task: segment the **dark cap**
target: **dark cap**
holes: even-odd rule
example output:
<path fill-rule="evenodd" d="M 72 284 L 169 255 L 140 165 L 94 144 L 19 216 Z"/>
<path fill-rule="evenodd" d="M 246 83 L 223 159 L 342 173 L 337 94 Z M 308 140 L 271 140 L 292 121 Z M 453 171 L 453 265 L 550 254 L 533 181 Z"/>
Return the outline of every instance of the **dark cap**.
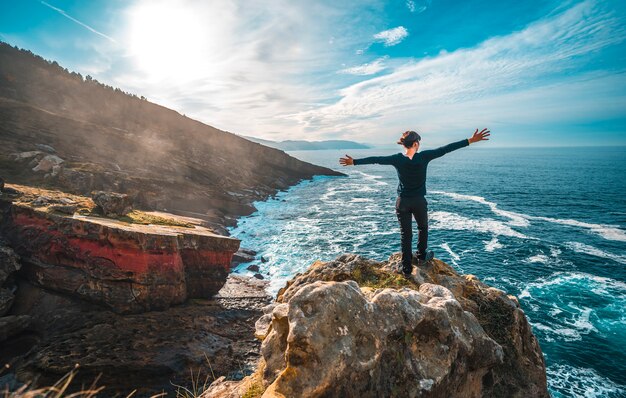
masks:
<path fill-rule="evenodd" d="M 410 147 L 416 142 L 417 142 L 421 140 L 421 138 L 417 132 L 413 131 L 405 131 L 402 136 L 397 143 L 398 144 L 403 145 L 406 147 Z"/>

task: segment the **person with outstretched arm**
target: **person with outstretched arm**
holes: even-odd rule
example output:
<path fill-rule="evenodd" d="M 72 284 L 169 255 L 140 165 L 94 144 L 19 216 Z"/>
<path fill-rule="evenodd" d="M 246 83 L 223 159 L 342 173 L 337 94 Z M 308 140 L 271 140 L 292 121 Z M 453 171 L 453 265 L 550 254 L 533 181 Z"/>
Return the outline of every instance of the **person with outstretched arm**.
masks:
<path fill-rule="evenodd" d="M 395 167 L 399 180 L 395 210 L 400 225 L 401 235 L 402 265 L 402 272 L 406 277 L 412 274 L 412 216 L 416 220 L 418 227 L 417 260 L 421 263 L 431 260 L 434 256 L 433 250 L 428 250 L 428 220 L 426 194 L 426 173 L 429 162 L 450 152 L 467 146 L 473 143 L 489 139 L 490 131 L 485 128 L 479 132 L 477 128 L 471 138 L 461 140 L 435 149 L 418 152 L 421 136 L 414 131 L 406 131 L 397 143 L 404 146 L 405 152 L 387 156 L 378 156 L 355 159 L 347 155 L 339 160 L 340 164 L 344 166 L 372 164 L 391 165 Z"/>

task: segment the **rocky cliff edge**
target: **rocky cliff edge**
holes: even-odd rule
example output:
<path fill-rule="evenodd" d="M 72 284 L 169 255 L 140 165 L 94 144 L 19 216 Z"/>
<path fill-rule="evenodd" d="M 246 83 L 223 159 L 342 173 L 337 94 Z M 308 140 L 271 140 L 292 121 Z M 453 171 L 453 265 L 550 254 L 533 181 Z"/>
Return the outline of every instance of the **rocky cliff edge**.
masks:
<path fill-rule="evenodd" d="M 255 373 L 240 382 L 216 381 L 206 392 L 204 397 L 424 397 L 548 397 L 544 359 L 540 347 L 516 298 L 481 282 L 473 275 L 460 275 L 443 261 L 435 260 L 415 269 L 411 279 L 407 279 L 395 273 L 400 261 L 399 254 L 392 255 L 388 261 L 376 262 L 357 255 L 347 254 L 327 263 L 315 262 L 305 273 L 296 275 L 279 293 L 274 303 L 267 307 L 256 325 L 256 334 L 262 341 L 261 351 L 262 357 Z"/>

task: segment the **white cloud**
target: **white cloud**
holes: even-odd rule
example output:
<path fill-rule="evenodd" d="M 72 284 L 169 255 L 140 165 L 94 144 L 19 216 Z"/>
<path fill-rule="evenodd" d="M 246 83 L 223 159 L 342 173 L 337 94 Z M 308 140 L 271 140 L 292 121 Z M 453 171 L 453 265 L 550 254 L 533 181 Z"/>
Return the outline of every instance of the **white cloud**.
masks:
<path fill-rule="evenodd" d="M 607 95 L 609 81 L 624 88 L 624 78 L 610 79 L 611 73 L 586 75 L 573 73 L 597 51 L 626 39 L 626 26 L 610 12 L 604 10 L 599 3 L 584 2 L 562 13 L 537 22 L 518 32 L 490 39 L 473 48 L 463 49 L 418 61 L 410 61 L 385 75 L 376 77 L 348 86 L 340 91 L 340 98 L 332 104 L 288 116 L 301 123 L 304 129 L 321 135 L 358 132 L 363 135 L 354 138 L 365 139 L 369 133 L 375 131 L 391 137 L 415 124 L 430 131 L 445 131 L 470 124 L 469 129 L 484 122 L 493 129 L 493 122 L 520 124 L 520 118 L 528 120 L 538 117 L 545 122 L 565 121 L 579 117 L 572 109 L 589 116 L 587 109 L 599 110 L 597 104 L 608 105 L 615 116 L 616 108 L 608 104 L 612 101 L 624 101 L 624 90 L 614 90 Z M 555 102 L 540 98 L 537 93 Z M 532 104 L 543 104 L 542 109 Z"/>
<path fill-rule="evenodd" d="M 384 61 L 388 58 L 386 57 L 381 57 L 371 62 L 356 66 L 344 69 L 339 71 L 339 73 L 357 75 L 372 75 L 378 73 L 386 68 Z"/>
<path fill-rule="evenodd" d="M 425 11 L 430 5 L 431 4 L 431 0 L 407 0 L 406 5 L 408 9 L 411 13 L 421 13 Z"/>
<path fill-rule="evenodd" d="M 398 27 L 383 31 L 378 33 L 373 36 L 376 41 L 383 42 L 385 46 L 393 46 L 398 44 L 409 35 L 407 29 L 402 26 L 398 26 Z"/>
<path fill-rule="evenodd" d="M 237 133 L 275 139 L 304 137 L 308 139 L 347 138 L 369 142 L 389 142 L 401 131 L 411 128 L 441 135 L 483 125 L 495 129 L 539 131 L 533 123 L 541 123 L 543 127 L 574 120 L 583 124 L 594 118 L 624 116 L 622 104 L 626 102 L 626 74 L 623 70 L 584 74 L 580 71 L 605 48 L 625 39 L 626 22 L 605 3 L 588 1 L 538 21 L 517 32 L 487 40 L 475 46 L 421 59 L 401 58 L 375 59 L 363 65 L 361 60 L 372 42 L 372 26 L 383 26 L 376 0 L 358 7 L 344 3 L 299 2 L 276 0 L 270 8 L 265 1 L 235 0 L 228 2 L 195 2 L 191 0 L 137 0 L 128 11 L 126 20 L 114 21 L 128 28 L 112 36 L 118 44 L 115 51 L 107 49 L 115 43 L 97 38 L 91 41 L 104 49 L 96 64 L 78 71 L 90 73 L 99 80 L 137 94 L 218 128 Z M 141 18 L 151 16 L 136 12 L 158 6 L 168 7 L 194 14 L 188 18 L 178 12 L 155 14 L 162 18 L 163 38 L 156 46 L 131 45 L 133 29 L 141 31 Z M 168 22 L 168 15 L 191 22 L 183 29 L 177 29 Z M 337 64 L 356 65 L 337 73 Z M 134 48 L 153 51 L 143 55 L 132 53 Z M 360 24 L 344 24 L 357 14 Z M 355 85 L 351 75 L 365 76 Z M 311 23 L 311 15 L 316 15 L 316 23 Z"/>
<path fill-rule="evenodd" d="M 338 89 L 340 83 L 327 78 L 336 74 L 336 65 L 345 61 L 346 54 L 367 45 L 371 37 L 370 26 L 380 23 L 372 11 L 361 12 L 358 16 L 368 23 L 356 27 L 342 23 L 356 11 L 350 5 L 301 2 L 278 0 L 269 6 L 263 1 L 241 0 L 225 2 L 195 2 L 187 0 L 137 0 L 128 9 L 122 25 L 127 27 L 115 38 L 129 50 L 123 57 L 113 57 L 107 68 L 99 68 L 98 80 L 147 97 L 151 100 L 221 129 L 244 134 L 261 136 L 272 132 L 297 133 L 299 127 L 293 121 L 278 116 L 314 108 L 327 99 L 330 93 Z M 316 22 L 311 24 L 311 15 L 316 15 Z"/>

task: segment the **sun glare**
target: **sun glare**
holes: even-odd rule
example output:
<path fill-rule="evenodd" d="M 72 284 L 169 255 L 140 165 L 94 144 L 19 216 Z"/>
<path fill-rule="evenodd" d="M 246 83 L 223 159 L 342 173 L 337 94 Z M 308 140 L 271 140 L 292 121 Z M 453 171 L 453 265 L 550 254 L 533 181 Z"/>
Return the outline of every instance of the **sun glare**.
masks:
<path fill-rule="evenodd" d="M 210 61 L 211 55 L 216 49 L 215 27 L 211 25 L 211 21 L 206 21 L 189 7 L 177 7 L 171 4 L 153 2 L 138 5 L 130 13 L 128 40 L 129 49 L 137 66 L 151 78 L 164 79 L 193 78 L 210 73 Z"/>

